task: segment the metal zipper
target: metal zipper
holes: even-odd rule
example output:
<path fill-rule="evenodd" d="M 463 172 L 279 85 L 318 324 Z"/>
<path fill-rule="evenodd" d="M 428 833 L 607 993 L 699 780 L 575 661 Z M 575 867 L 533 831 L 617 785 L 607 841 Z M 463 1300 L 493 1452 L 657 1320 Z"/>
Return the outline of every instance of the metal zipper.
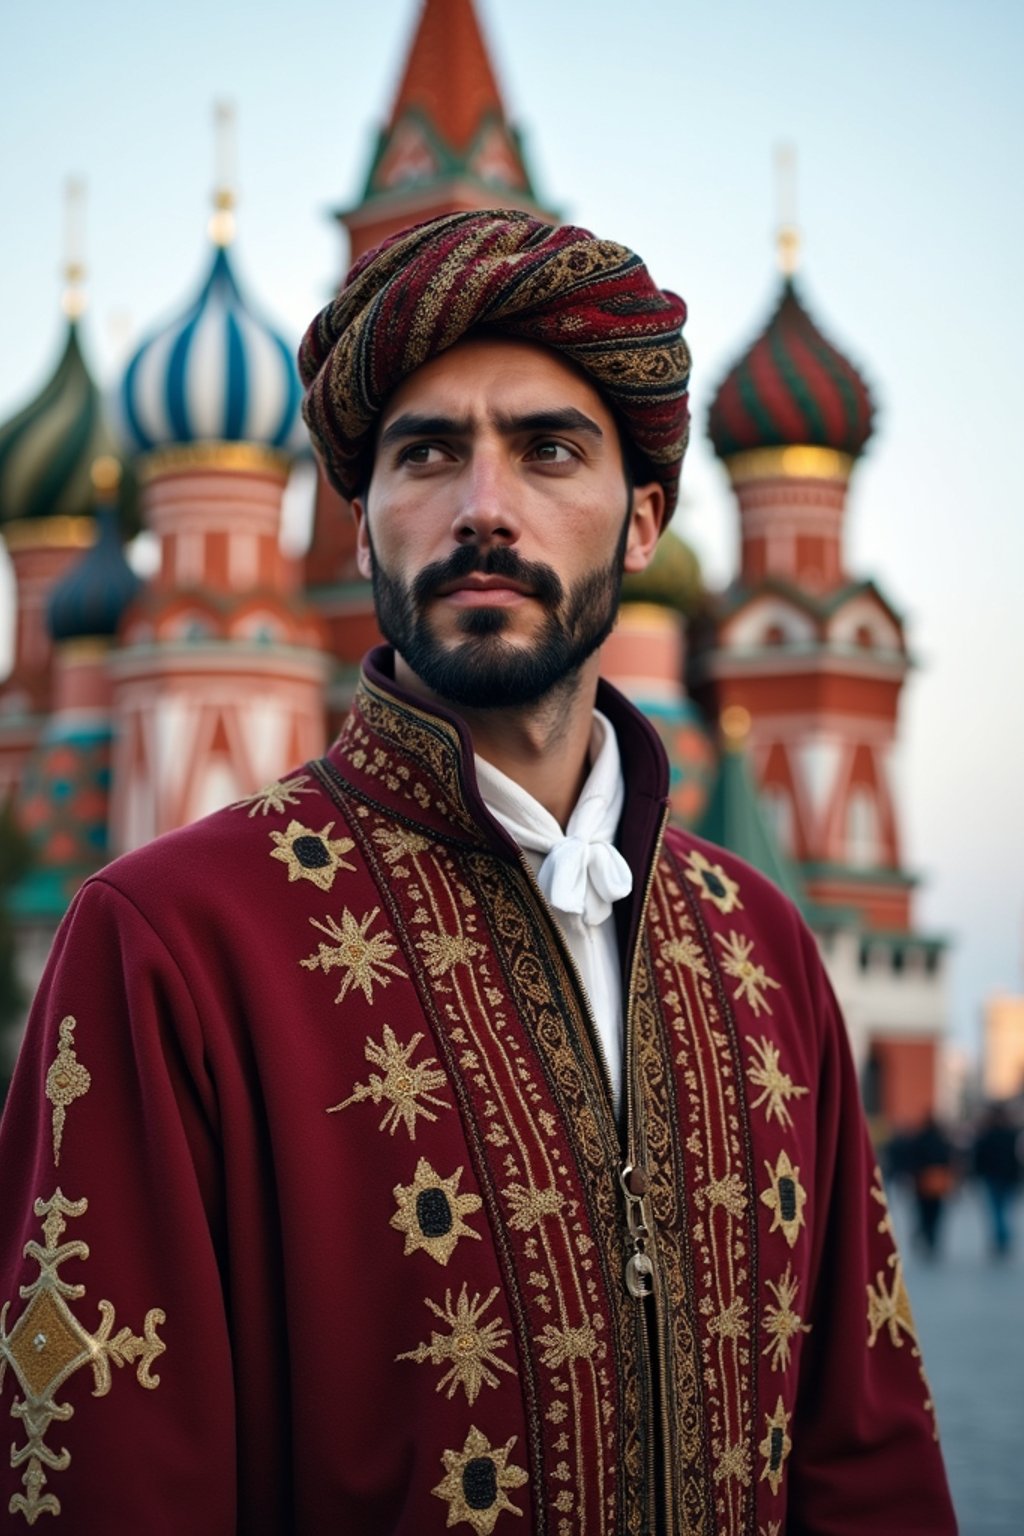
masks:
<path fill-rule="evenodd" d="M 662 1454 L 665 1531 L 670 1532 L 674 1529 L 674 1501 L 669 1414 L 666 1395 L 667 1359 L 664 1337 L 664 1295 L 654 1253 L 654 1224 L 649 1203 L 651 1176 L 646 1164 L 646 1148 L 641 1126 L 637 1094 L 639 1077 L 634 1021 L 637 974 L 644 925 L 669 814 L 666 807 L 661 816 L 641 903 L 636 944 L 632 955 L 625 1014 L 626 1160 L 618 1179 L 625 1198 L 627 1230 L 633 1247 L 625 1266 L 626 1287 L 644 1309 L 642 1335 L 653 1414 L 659 1419 Z M 656 1345 L 657 1377 L 651 1375 L 646 1303 L 649 1297 L 654 1310 L 653 1323 Z M 654 1436 L 649 1437 L 648 1462 L 649 1485 L 653 1498 L 656 1473 Z"/>

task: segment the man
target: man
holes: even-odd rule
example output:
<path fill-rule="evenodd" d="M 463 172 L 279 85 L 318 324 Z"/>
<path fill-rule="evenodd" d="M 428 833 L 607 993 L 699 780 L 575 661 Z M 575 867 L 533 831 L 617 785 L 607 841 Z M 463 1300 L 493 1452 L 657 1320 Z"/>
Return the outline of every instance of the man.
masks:
<path fill-rule="evenodd" d="M 361 261 L 302 345 L 307 419 L 330 479 L 356 508 L 359 557 L 392 647 L 369 656 L 350 717 L 332 751 L 243 803 L 116 863 L 84 888 L 58 938 L 13 1087 L 3 1153 L 10 1214 L 1 1359 L 13 1379 L 12 1512 L 82 1533 L 358 1533 L 501 1532 L 898 1536 L 955 1529 L 883 1190 L 868 1149 L 844 1032 L 810 935 L 778 892 L 731 856 L 666 827 L 667 766 L 653 731 L 598 675 L 597 648 L 613 622 L 621 572 L 644 567 L 674 502 L 686 433 L 685 308 L 623 247 L 518 214 L 472 213 L 406 231 Z"/>

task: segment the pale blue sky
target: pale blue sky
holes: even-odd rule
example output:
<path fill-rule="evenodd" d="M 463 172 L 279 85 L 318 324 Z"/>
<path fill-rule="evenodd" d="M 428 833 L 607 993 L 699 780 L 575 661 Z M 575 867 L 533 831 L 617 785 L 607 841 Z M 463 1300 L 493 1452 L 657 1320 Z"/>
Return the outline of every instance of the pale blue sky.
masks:
<path fill-rule="evenodd" d="M 1024 662 L 1024 535 L 1018 467 L 1024 315 L 1021 297 L 1024 5 L 998 0 L 863 0 L 857 7 L 828 0 L 720 0 L 715 4 L 477 0 L 512 115 L 523 129 L 540 192 L 567 216 L 639 249 L 657 278 L 689 301 L 695 426 L 678 529 L 694 543 L 711 578 L 724 580 L 734 559 L 736 521 L 724 477 L 703 440 L 707 405 L 720 376 L 765 319 L 775 294 L 773 148 L 783 140 L 798 146 L 803 293 L 820 325 L 863 367 L 880 407 L 876 436 L 854 480 L 848 523 L 849 564 L 877 579 L 908 620 L 912 648 L 921 665 L 903 696 L 905 862 L 921 873 L 920 924 L 954 936 L 952 1011 L 957 1036 L 972 1043 L 985 994 L 1020 986 L 1024 941 L 1024 723 L 1016 672 Z M 241 219 L 236 261 L 248 292 L 295 340 L 339 274 L 343 248 L 327 211 L 356 199 L 375 130 L 395 87 L 416 0 L 294 0 L 288 8 L 258 0 L 180 0 L 172 10 L 108 0 L 13 5 L 0 3 L 0 418 L 40 385 L 60 343 L 61 186 L 72 173 L 87 180 L 88 351 L 100 380 L 111 383 L 131 338 L 189 298 L 201 275 L 213 164 L 211 103 L 222 96 L 236 104 Z"/>

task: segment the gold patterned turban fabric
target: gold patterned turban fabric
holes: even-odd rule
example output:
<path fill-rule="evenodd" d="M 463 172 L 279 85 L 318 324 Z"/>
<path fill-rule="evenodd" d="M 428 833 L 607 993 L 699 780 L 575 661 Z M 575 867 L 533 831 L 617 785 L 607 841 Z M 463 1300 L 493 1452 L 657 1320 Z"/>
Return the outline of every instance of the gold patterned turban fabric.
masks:
<path fill-rule="evenodd" d="M 688 432 L 689 351 L 681 333 L 687 310 L 682 298 L 655 285 L 641 259 L 626 247 L 574 226 L 550 226 L 521 211 L 483 211 L 447 215 L 396 234 L 355 263 L 339 293 L 312 322 L 300 346 L 299 365 L 305 391 L 303 414 L 329 479 L 342 495 L 351 500 L 369 480 L 378 418 L 394 388 L 419 367 L 472 333 L 484 332 L 550 347 L 583 371 L 610 405 L 626 438 L 634 475 L 663 484 L 669 515 L 674 507 Z"/>

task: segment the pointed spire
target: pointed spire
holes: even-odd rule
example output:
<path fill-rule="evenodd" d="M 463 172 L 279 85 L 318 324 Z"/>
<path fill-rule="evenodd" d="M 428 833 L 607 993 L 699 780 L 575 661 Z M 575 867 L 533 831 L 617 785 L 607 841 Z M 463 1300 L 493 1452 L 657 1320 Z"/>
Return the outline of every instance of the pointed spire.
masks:
<path fill-rule="evenodd" d="M 791 279 L 799 268 L 800 249 L 800 237 L 797 221 L 797 179 L 795 146 L 789 144 L 778 145 L 775 154 L 777 224 L 776 242 L 778 263 L 781 271 L 787 279 Z"/>
<path fill-rule="evenodd" d="M 213 197 L 214 211 L 209 222 L 209 237 L 215 245 L 225 247 L 233 243 L 236 226 L 234 210 L 237 202 L 237 163 L 234 106 L 226 101 L 218 101 L 214 107 L 215 143 L 215 187 Z"/>
<path fill-rule="evenodd" d="M 72 323 L 79 318 L 86 308 L 84 250 L 84 216 L 85 186 L 81 180 L 69 178 L 65 185 L 64 258 L 62 273 L 65 284 L 62 300 L 62 308 Z"/>
<path fill-rule="evenodd" d="M 465 151 L 486 113 L 505 118 L 503 103 L 472 0 L 424 0 L 388 125 L 390 131 L 407 111 L 419 111 L 453 150 Z"/>

